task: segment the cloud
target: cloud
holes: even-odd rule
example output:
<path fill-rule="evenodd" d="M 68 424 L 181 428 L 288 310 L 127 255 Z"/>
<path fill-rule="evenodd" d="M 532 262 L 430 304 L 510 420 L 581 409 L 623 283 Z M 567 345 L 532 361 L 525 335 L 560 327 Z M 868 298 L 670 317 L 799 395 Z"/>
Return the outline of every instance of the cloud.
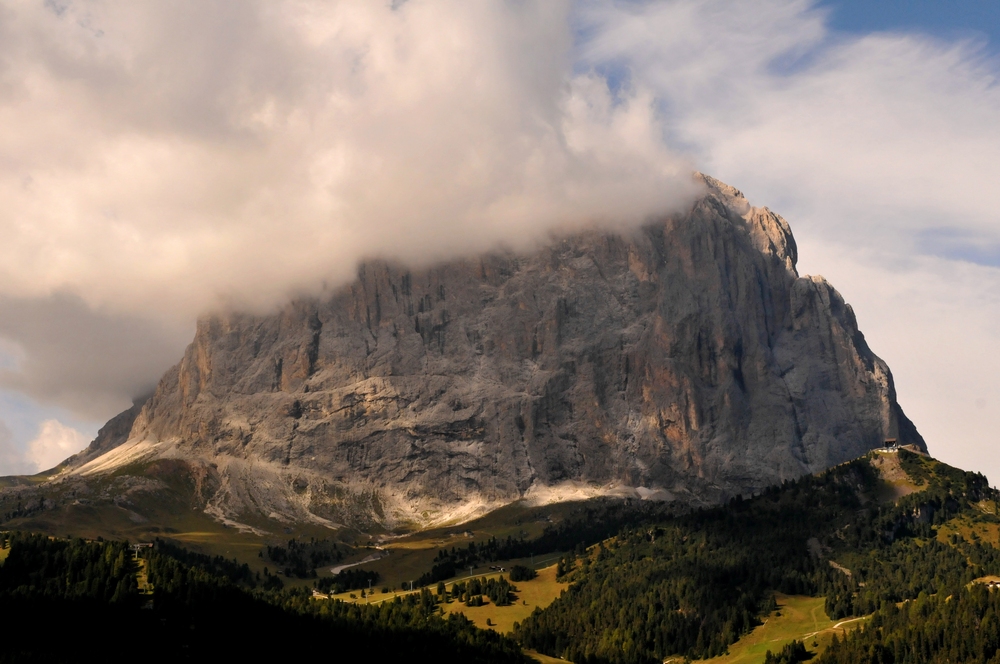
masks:
<path fill-rule="evenodd" d="M 26 450 L 25 457 L 28 462 L 34 465 L 36 472 L 47 470 L 54 467 L 67 458 L 86 447 L 89 442 L 88 438 L 80 432 L 63 424 L 57 420 L 46 420 L 41 423 L 37 437 L 29 442 Z"/>
<path fill-rule="evenodd" d="M 938 244 L 919 241 L 929 233 L 960 231 L 994 250 L 1000 240 L 997 209 L 992 193 L 1000 168 L 996 155 L 1000 149 L 998 63 L 980 42 L 948 42 L 917 34 L 874 33 L 857 37 L 834 34 L 825 27 L 826 13 L 801 0 L 761 0 L 743 3 L 685 0 L 665 3 L 593 4 L 586 13 L 592 36 L 582 47 L 583 60 L 595 66 L 610 60 L 627 68 L 638 85 L 651 89 L 667 113 L 670 134 L 696 154 L 702 168 L 749 191 L 754 197 L 791 214 L 800 201 L 805 205 L 796 229 L 862 243 L 896 243 L 895 251 L 937 253 Z M 834 211 L 838 223 L 815 219 L 813 209 Z M 993 251 L 979 252 L 993 263 Z M 965 258 L 976 260 L 977 253 L 969 251 Z"/>
<path fill-rule="evenodd" d="M 0 388 L 0 475 L 31 474 L 38 471 L 36 464 L 28 458 L 28 443 L 38 437 L 42 421 L 55 420 L 65 426 L 80 432 L 87 440 L 92 440 L 105 421 L 82 419 L 64 408 L 44 405 L 28 397 L 22 392 Z"/>
<path fill-rule="evenodd" d="M 348 281 L 363 258 L 384 257 L 424 263 L 502 245 L 525 247 L 566 226 L 599 223 L 630 225 L 683 206 L 696 193 L 688 165 L 664 145 L 652 97 L 637 88 L 612 95 L 602 76 L 574 68 L 571 4 L 561 0 L 466 2 L 458 0 L 328 3 L 306 0 L 230 3 L 165 0 L 133 4 L 62 1 L 0 5 L 0 287 L 0 335 L 17 344 L 23 360 L 3 374 L 1 384 L 88 416 L 110 416 L 179 356 L 196 315 L 221 307 L 265 309 L 293 295 Z"/>
<path fill-rule="evenodd" d="M 8 296 L 41 297 L 65 290 L 109 311 L 190 317 L 226 303 L 263 307 L 327 280 L 337 283 L 353 276 L 358 260 L 375 255 L 425 262 L 503 244 L 525 246 L 563 225 L 598 222 L 635 223 L 685 204 L 694 192 L 688 166 L 663 146 L 650 97 L 638 91 L 614 100 L 602 78 L 573 69 L 569 2 L 404 2 L 275 2 L 213 3 L 164 1 L 128 5 L 106 2 L 7 5 L 0 20 L 0 189 L 5 203 L 0 214 L 0 283 Z"/>
<path fill-rule="evenodd" d="M 20 299 L 0 297 L 0 336 L 18 340 L 17 348 L 7 354 L 7 363 L 0 361 L 0 386 L 21 392 L 38 401 L 61 404 L 84 416 L 99 420 L 128 406 L 128 396 L 137 396 L 151 391 L 160 375 L 179 359 L 180 352 L 192 335 L 188 325 L 171 326 L 135 316 L 91 310 L 77 295 L 57 293 L 47 297 Z"/>
<path fill-rule="evenodd" d="M 23 447 L 17 444 L 14 436 L 4 421 L 0 421 L 0 474 L 9 475 L 18 474 L 22 475 L 35 473 L 55 467 L 59 463 L 87 446 L 89 438 L 83 433 L 54 419 L 49 419 L 41 422 L 34 438 Z"/>

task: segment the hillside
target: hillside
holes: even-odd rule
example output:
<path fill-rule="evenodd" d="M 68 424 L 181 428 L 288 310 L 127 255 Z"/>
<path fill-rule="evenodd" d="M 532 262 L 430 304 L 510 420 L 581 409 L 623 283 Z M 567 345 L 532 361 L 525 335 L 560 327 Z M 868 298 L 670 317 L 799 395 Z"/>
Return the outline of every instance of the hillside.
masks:
<path fill-rule="evenodd" d="M 771 487 L 752 497 L 736 497 L 723 506 L 691 510 L 679 504 L 600 501 L 553 509 L 510 509 L 475 523 L 476 532 L 442 529 L 384 543 L 388 556 L 312 580 L 272 574 L 279 547 L 269 545 L 245 562 L 189 552 L 164 539 L 134 563 L 120 555 L 124 544 L 10 534 L 0 559 L 0 598 L 6 607 L 23 605 L 48 611 L 75 611 L 87 603 L 94 620 L 112 619 L 151 634 L 168 634 L 152 618 L 197 625 L 224 613 L 235 624 L 281 624 L 304 641 L 292 649 L 311 654 L 311 630 L 337 625 L 356 644 L 374 638 L 437 650 L 442 657 L 464 652 L 480 661 L 518 661 L 517 646 L 578 663 L 641 663 L 717 657 L 720 663 L 762 664 L 768 651 L 785 651 L 785 662 L 820 652 L 819 664 L 865 661 L 875 651 L 882 662 L 993 662 L 997 654 L 996 592 L 987 585 L 1000 577 L 1000 496 L 981 475 L 957 470 L 918 453 L 877 451 L 824 472 Z M 318 540 L 297 539 L 280 556 L 315 554 L 327 546 Z M 153 587 L 152 595 L 137 595 L 138 564 Z M 541 579 L 527 581 L 523 567 L 545 567 Z M 333 599 L 313 598 L 309 587 L 340 593 Z M 475 626 L 509 633 L 513 640 L 488 636 Z M 88 557 L 107 561 L 106 567 L 70 563 Z M 406 557 L 405 550 L 433 554 Z M 510 565 L 523 566 L 515 579 Z M 363 597 L 370 584 L 376 594 Z"/>
<path fill-rule="evenodd" d="M 35 638 L 4 639 L 0 647 L 0 660 L 23 662 L 78 662 L 83 652 L 110 662 L 143 661 L 155 662 L 284 659 L 291 657 L 364 657 L 376 652 L 379 658 L 436 659 L 443 653 L 469 661 L 519 663 L 528 662 L 512 639 L 476 628 L 461 616 L 440 617 L 427 592 L 377 606 L 314 601 L 307 590 L 265 590 L 247 567 L 190 555 L 169 547 L 134 552 L 123 542 L 89 542 L 15 533 L 0 537 L 6 553 L 0 565 L 0 594 L 7 634 L 31 635 Z M 58 639 L 45 639 L 38 633 L 38 621 L 44 618 L 58 626 Z"/>
<path fill-rule="evenodd" d="M 568 592 L 543 611 L 535 613 L 514 631 L 519 640 L 530 648 L 579 662 L 656 662 L 672 655 L 699 658 L 717 656 L 757 625 L 773 609 L 773 594 L 825 596 L 825 611 L 832 620 L 865 615 L 919 597 L 956 595 L 977 578 L 1000 572 L 1000 542 L 997 538 L 997 494 L 981 475 L 961 471 L 903 449 L 887 460 L 877 453 L 814 476 L 776 486 L 751 499 L 735 498 L 727 506 L 649 522 L 630 528 L 571 563 L 567 578 L 574 581 Z M 904 480 L 916 490 L 901 498 L 891 494 Z"/>

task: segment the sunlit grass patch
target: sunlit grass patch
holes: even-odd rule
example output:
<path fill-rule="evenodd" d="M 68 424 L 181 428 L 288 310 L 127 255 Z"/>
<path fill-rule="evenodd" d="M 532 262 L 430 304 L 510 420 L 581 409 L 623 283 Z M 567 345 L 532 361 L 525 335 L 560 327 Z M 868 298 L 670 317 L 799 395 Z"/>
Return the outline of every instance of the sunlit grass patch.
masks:
<path fill-rule="evenodd" d="M 778 609 L 767 617 L 764 623 L 729 647 L 729 654 L 703 661 L 713 664 L 762 664 L 768 650 L 775 653 L 792 640 L 802 640 L 809 652 L 820 653 L 828 647 L 835 633 L 841 639 L 846 631 L 858 625 L 863 619 L 835 621 L 829 619 L 824 610 L 825 597 L 790 596 L 775 594 Z M 684 658 L 677 658 L 677 663 L 681 662 Z"/>

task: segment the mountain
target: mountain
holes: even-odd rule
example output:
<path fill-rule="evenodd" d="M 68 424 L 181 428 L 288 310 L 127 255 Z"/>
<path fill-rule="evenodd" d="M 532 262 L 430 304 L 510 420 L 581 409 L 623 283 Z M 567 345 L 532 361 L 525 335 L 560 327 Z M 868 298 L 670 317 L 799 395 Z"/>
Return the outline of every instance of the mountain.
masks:
<path fill-rule="evenodd" d="M 111 421 L 92 446 L 66 463 L 49 483 L 72 487 L 105 478 L 133 477 L 128 492 L 163 490 L 163 468 L 184 475 L 197 505 L 222 523 L 244 527 L 263 520 L 394 529 L 460 521 L 519 499 L 542 501 L 607 494 L 709 504 L 848 461 L 892 438 L 925 451 L 925 443 L 897 404 L 891 372 L 866 344 L 850 306 L 824 278 L 798 276 L 796 245 L 786 221 L 766 208 L 752 207 L 738 190 L 704 175 L 705 193 L 688 211 L 625 233 L 589 231 L 554 239 L 547 245 L 525 253 L 498 252 L 415 270 L 379 260 L 363 264 L 353 282 L 320 297 L 296 299 L 275 314 L 222 313 L 203 318 L 181 362 L 165 374 L 152 396 Z"/>

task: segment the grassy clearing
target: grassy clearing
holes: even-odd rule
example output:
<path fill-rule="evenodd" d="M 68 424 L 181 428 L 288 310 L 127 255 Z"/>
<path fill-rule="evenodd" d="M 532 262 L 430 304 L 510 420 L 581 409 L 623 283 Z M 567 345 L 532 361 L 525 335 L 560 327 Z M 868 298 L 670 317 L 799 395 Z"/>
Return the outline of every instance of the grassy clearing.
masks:
<path fill-rule="evenodd" d="M 562 659 L 556 658 L 536 652 L 532 650 L 524 650 L 523 652 L 534 660 L 542 663 L 543 664 L 573 664 Z"/>
<path fill-rule="evenodd" d="M 125 539 L 131 541 L 151 541 L 157 537 L 174 540 L 194 550 L 211 555 L 222 555 L 228 558 L 236 557 L 248 563 L 255 561 L 262 542 L 261 538 L 220 524 L 203 512 L 186 508 L 175 510 L 153 507 L 145 510 L 141 505 L 129 511 L 112 506 L 97 507 L 72 505 L 64 509 L 48 511 L 32 518 L 17 520 L 5 525 L 6 528 L 45 532 L 61 537 L 71 535 L 93 540 L 100 536 L 110 539 Z M 147 520 L 137 523 L 134 514 L 142 514 Z"/>
<path fill-rule="evenodd" d="M 445 611 L 452 613 L 462 613 L 481 628 L 491 629 L 503 633 L 512 632 L 514 622 L 521 622 L 537 608 L 545 608 L 561 594 L 569 585 L 556 581 L 556 566 L 552 565 L 538 571 L 538 577 L 530 581 L 521 581 L 514 583 L 518 589 L 516 602 L 509 606 L 499 606 L 489 603 L 481 607 L 469 607 L 456 601 L 444 605 Z M 487 625 L 488 618 L 493 625 Z"/>
<path fill-rule="evenodd" d="M 33 486 L 41 484 L 58 473 L 60 467 L 57 467 L 34 475 L 14 476 L 6 476 L 0 477 L 0 488 L 5 488 L 23 486 Z"/>
<path fill-rule="evenodd" d="M 378 572 L 381 578 L 378 585 L 393 588 L 409 588 L 410 581 L 414 581 L 431 568 L 438 551 L 438 546 L 418 548 L 411 543 L 407 546 L 399 547 L 392 545 L 384 547 L 390 554 L 376 561 L 359 565 L 359 569 L 370 570 Z M 345 559 L 343 564 L 351 561 Z"/>
<path fill-rule="evenodd" d="M 145 595 L 151 595 L 153 591 L 152 584 L 149 583 L 148 576 L 147 562 L 144 558 L 138 557 L 135 558 L 136 566 L 135 576 L 138 589 L 140 594 Z"/>
<path fill-rule="evenodd" d="M 937 539 L 943 543 L 949 543 L 952 535 L 958 535 L 967 540 L 978 541 L 1000 548 L 1000 524 L 992 523 L 962 514 L 937 527 Z"/>
<path fill-rule="evenodd" d="M 9 546 L 4 548 L 0 548 L 0 564 L 3 564 L 10 552 Z"/>
<path fill-rule="evenodd" d="M 973 583 L 986 584 L 994 583 L 995 584 L 1000 583 L 1000 576 L 984 576 L 974 580 Z"/>
<path fill-rule="evenodd" d="M 870 462 L 879 474 L 882 480 L 877 490 L 877 497 L 880 502 L 894 502 L 904 496 L 927 489 L 927 484 L 921 485 L 908 475 L 902 467 L 898 453 L 871 452 Z"/>
<path fill-rule="evenodd" d="M 555 580 L 556 565 L 552 565 L 538 570 L 538 577 L 530 581 L 519 581 L 514 584 L 518 589 L 516 602 L 512 605 L 500 607 L 490 603 L 480 607 L 469 607 L 454 600 L 441 606 L 444 611 L 450 613 L 463 613 L 479 627 L 506 633 L 512 631 L 514 622 L 523 621 L 536 607 L 545 608 L 569 585 Z M 388 593 L 380 593 L 381 583 L 373 586 L 373 595 L 362 600 L 360 591 L 353 591 L 332 595 L 331 598 L 349 602 L 376 604 L 410 594 L 409 590 L 394 590 Z M 483 578 L 498 578 L 501 573 L 475 570 L 472 576 Z M 447 581 L 445 585 L 449 590 L 456 581 L 467 581 L 471 576 L 463 576 Z M 529 562 L 525 560 L 511 563 L 503 563 L 505 567 L 509 564 Z M 487 625 L 487 619 L 491 621 L 492 625 Z"/>
<path fill-rule="evenodd" d="M 769 616 L 764 623 L 729 648 L 729 654 L 703 661 L 713 664 L 759 664 L 763 662 L 768 649 L 775 653 L 792 640 L 801 640 L 811 652 L 820 653 L 827 648 L 835 632 L 841 639 L 845 631 L 859 624 L 859 620 L 834 622 L 827 617 L 824 610 L 825 598 L 821 598 L 775 594 L 779 609 Z M 675 662 L 683 662 L 683 657 L 676 657 Z"/>

